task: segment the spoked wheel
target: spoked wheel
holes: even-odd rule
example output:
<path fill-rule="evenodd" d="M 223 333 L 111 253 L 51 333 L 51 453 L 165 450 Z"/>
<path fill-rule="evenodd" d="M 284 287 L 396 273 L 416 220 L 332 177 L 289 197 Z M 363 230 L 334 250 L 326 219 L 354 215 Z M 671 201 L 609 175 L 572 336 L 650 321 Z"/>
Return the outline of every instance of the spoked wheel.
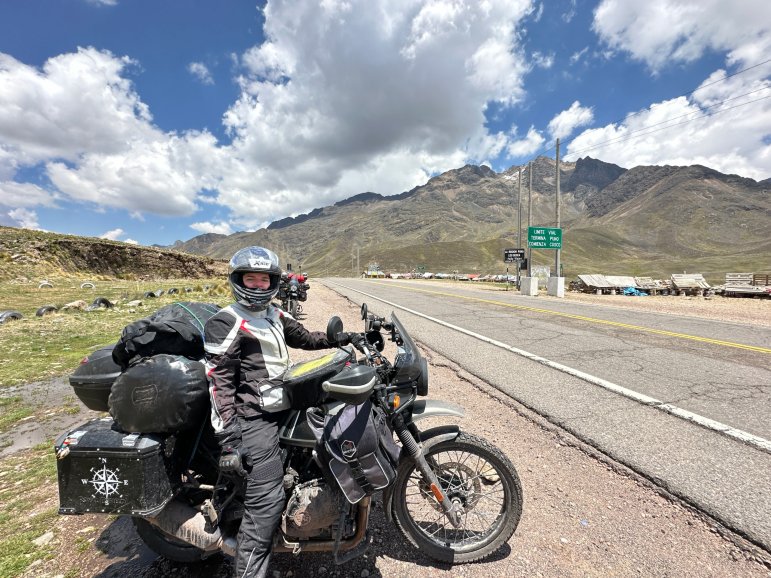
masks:
<path fill-rule="evenodd" d="M 462 432 L 455 440 L 437 444 L 428 450 L 426 457 L 437 476 L 444 495 L 459 507 L 461 514 L 461 523 L 456 529 L 446 517 L 430 489 L 413 463 L 405 462 L 400 466 L 394 488 L 393 511 L 399 529 L 412 544 L 432 558 L 447 563 L 466 563 L 483 559 L 498 550 L 513 534 L 519 522 L 522 509 L 522 490 L 518 474 L 509 459 L 499 450 L 484 439 Z"/>

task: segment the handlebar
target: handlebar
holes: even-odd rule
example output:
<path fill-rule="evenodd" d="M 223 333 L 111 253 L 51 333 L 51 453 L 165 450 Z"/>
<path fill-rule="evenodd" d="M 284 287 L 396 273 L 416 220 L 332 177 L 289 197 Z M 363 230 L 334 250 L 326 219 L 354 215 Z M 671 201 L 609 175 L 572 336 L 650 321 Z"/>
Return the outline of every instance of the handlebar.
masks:
<path fill-rule="evenodd" d="M 373 387 L 377 380 L 375 375 L 368 383 L 358 386 L 338 385 L 325 380 L 322 384 L 322 388 L 325 392 L 349 394 L 357 394 L 370 391 Z"/>
<path fill-rule="evenodd" d="M 350 342 L 356 350 L 363 354 L 371 365 L 388 365 L 387 360 L 373 344 L 369 343 L 364 333 L 350 333 Z"/>

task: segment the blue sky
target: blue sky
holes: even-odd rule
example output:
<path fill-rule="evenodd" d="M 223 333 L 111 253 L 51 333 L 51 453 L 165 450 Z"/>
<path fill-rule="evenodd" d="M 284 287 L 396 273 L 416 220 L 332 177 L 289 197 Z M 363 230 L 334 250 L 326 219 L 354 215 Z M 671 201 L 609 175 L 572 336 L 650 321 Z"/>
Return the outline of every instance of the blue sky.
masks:
<path fill-rule="evenodd" d="M 589 156 L 624 166 L 700 164 L 759 180 L 771 177 L 771 7 L 767 0 L 730 3 L 719 0 L 558 0 L 547 2 L 520 0 L 301 0 L 260 3 L 243 0 L 37 0 L 0 3 L 0 224 L 149 244 L 168 244 L 204 233 L 252 230 L 368 190 L 390 196 L 423 184 L 433 175 L 468 163 L 485 164 L 500 172 L 544 154 L 554 157 L 554 139 L 561 138 L 563 161 Z"/>

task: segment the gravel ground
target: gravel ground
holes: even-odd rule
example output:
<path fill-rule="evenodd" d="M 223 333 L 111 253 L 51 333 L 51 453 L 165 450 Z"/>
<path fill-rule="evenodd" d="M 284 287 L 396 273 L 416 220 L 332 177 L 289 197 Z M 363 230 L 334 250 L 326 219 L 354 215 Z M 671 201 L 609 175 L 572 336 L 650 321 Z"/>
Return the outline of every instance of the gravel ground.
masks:
<path fill-rule="evenodd" d="M 641 297 L 618 295 L 600 295 L 566 291 L 564 300 L 621 308 L 649 311 L 666 314 L 681 315 L 754 325 L 771 326 L 771 298 L 763 297 L 746 298 L 714 296 L 710 297 L 682 296 L 649 296 Z M 464 282 L 451 282 L 455 287 L 489 293 L 501 292 L 505 291 L 502 285 L 492 286 L 486 283 Z M 447 287 L 447 281 L 425 280 L 414 281 L 422 285 L 432 285 L 436 287 Z M 540 291 L 536 302 L 562 301 L 563 299 L 546 295 L 545 291 Z"/>
<path fill-rule="evenodd" d="M 573 438 L 431 351 L 423 351 L 430 362 L 430 397 L 461 403 L 469 413 L 458 422 L 464 430 L 483 436 L 501 448 L 510 458 L 518 470 L 523 485 L 524 507 L 520 525 L 506 546 L 486 561 L 457 567 L 434 562 L 410 546 L 385 519 L 378 499 L 371 517 L 372 544 L 368 554 L 341 566 L 335 566 L 329 554 L 275 555 L 271 571 L 274 577 L 465 577 L 516 576 L 559 577 L 614 576 L 771 577 L 771 555 L 748 544 L 713 521 L 677 501 L 658 488 Z M 62 577 L 198 577 L 223 578 L 230 575 L 230 559 L 222 558 L 195 566 L 176 565 L 157 558 L 137 538 L 128 520 L 94 516 L 60 517 L 52 530 L 61 552 L 54 560 L 39 562 L 23 576 L 29 578 Z M 312 284 L 303 321 L 309 329 L 324 330 L 328 318 L 337 313 L 351 332 L 362 329 L 358 308 L 317 282 Z M 681 298 L 670 298 L 673 306 L 685 305 L 686 310 L 666 311 L 696 315 L 696 308 L 687 309 L 691 302 Z M 613 296 L 583 296 L 608 304 Z M 314 352 L 297 352 L 295 360 L 315 357 Z M 704 305 L 706 311 L 716 312 L 717 298 Z M 374 303 L 371 310 L 381 316 L 390 313 Z M 74 538 L 91 543 L 90 548 L 76 547 Z M 42 498 L 43 503 L 56 503 L 56 495 Z M 768 322 L 768 302 L 762 310 Z M 651 304 L 655 298 L 636 298 Z M 729 300 L 741 304 L 757 300 Z"/>

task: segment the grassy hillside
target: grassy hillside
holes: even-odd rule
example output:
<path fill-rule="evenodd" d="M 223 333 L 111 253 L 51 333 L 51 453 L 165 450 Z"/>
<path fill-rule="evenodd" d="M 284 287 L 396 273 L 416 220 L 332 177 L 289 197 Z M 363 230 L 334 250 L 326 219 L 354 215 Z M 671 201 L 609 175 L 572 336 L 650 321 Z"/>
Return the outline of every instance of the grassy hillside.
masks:
<path fill-rule="evenodd" d="M 220 260 L 178 252 L 89 237 L 82 237 L 6 227 L 0 227 L 0 282 L 15 279 L 21 280 L 64 279 L 115 279 L 147 281 L 177 278 L 202 279 L 226 274 L 226 264 Z"/>

